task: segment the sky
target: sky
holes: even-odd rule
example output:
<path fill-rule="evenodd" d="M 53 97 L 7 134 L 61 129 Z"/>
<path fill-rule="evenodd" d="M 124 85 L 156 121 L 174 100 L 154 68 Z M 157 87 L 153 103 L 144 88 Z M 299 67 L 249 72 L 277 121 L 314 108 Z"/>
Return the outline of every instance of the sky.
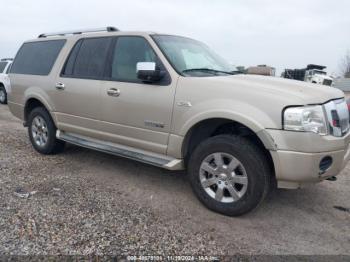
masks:
<path fill-rule="evenodd" d="M 279 75 L 284 68 L 303 68 L 310 63 L 325 65 L 329 73 L 338 73 L 340 69 L 340 62 L 342 58 L 350 48 L 350 0 L 344 0 L 279 0 L 219 0 L 215 1 L 205 0 L 129 0 L 125 1 L 115 0 L 75 0 L 30 0 L 0 0 L 1 11 L 0 22 L 0 57 L 13 57 L 23 41 L 37 37 L 40 33 L 66 30 L 113 26 L 125 31 L 150 31 L 187 36 L 204 42 L 232 64 L 236 65 L 251 66 L 261 64 L 266 64 L 276 67 Z"/>

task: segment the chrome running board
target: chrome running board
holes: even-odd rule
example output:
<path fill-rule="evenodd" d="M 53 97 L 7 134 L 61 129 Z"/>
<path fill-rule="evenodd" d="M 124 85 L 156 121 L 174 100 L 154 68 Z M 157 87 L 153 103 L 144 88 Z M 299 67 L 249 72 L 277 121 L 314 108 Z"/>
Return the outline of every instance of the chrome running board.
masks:
<path fill-rule="evenodd" d="M 69 143 L 106 153 L 127 158 L 155 166 L 163 168 L 170 170 L 183 170 L 183 160 L 169 157 L 165 155 L 158 154 L 149 152 L 118 144 L 94 139 L 88 137 L 70 133 L 63 132 L 58 129 L 56 135 L 57 139 L 65 141 Z"/>

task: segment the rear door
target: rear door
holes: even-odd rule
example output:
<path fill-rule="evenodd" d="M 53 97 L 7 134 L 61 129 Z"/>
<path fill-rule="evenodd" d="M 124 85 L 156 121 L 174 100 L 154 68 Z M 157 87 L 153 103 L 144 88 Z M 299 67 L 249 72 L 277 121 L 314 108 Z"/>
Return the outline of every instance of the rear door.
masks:
<path fill-rule="evenodd" d="M 92 137 L 98 137 L 98 132 L 99 122 L 101 115 L 101 104 L 100 91 L 105 75 L 105 67 L 112 39 L 111 37 L 99 37 L 97 38 L 87 38 L 81 39 L 76 42 L 69 55 L 62 71 L 56 82 L 56 89 L 54 97 L 55 110 L 58 122 L 58 128 L 63 131 L 76 133 Z"/>

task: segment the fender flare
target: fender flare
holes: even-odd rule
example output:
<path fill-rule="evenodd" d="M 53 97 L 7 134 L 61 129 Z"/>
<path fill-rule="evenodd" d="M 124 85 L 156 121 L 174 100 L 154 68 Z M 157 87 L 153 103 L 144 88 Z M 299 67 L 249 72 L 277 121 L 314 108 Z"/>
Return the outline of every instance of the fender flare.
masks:
<path fill-rule="evenodd" d="M 26 127 L 27 121 L 25 111 L 26 111 L 28 104 L 28 102 L 32 99 L 34 99 L 40 102 L 46 109 L 49 113 L 55 124 L 56 126 L 57 124 L 57 122 L 55 117 L 53 113 L 53 109 L 42 94 L 38 92 L 30 92 L 33 90 L 27 89 L 24 96 L 25 97 L 24 104 L 24 124 Z"/>
<path fill-rule="evenodd" d="M 231 121 L 236 122 L 245 126 L 255 133 L 264 145 L 267 150 L 273 150 L 273 151 L 277 150 L 277 146 L 273 139 L 263 126 L 254 119 L 250 118 L 245 115 L 235 112 L 228 110 L 213 111 L 208 111 L 200 113 L 194 116 L 187 121 L 185 123 L 180 130 L 179 135 L 185 138 L 189 133 L 193 127 L 202 122 L 207 120 L 214 119 L 225 119 Z"/>

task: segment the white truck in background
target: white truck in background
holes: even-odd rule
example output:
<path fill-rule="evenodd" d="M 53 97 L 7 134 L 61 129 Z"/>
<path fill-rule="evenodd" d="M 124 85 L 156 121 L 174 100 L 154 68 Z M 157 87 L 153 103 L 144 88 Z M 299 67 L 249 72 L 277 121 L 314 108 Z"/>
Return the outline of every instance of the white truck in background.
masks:
<path fill-rule="evenodd" d="M 311 83 L 329 86 L 332 86 L 333 82 L 333 78 L 329 76 L 325 70 L 326 66 L 317 65 L 313 64 L 309 64 L 306 68 L 302 69 L 287 69 L 282 73 L 282 77 Z"/>
<path fill-rule="evenodd" d="M 7 96 L 10 86 L 10 81 L 8 75 L 13 59 L 11 58 L 4 58 L 0 60 L 0 104 L 7 104 Z"/>

